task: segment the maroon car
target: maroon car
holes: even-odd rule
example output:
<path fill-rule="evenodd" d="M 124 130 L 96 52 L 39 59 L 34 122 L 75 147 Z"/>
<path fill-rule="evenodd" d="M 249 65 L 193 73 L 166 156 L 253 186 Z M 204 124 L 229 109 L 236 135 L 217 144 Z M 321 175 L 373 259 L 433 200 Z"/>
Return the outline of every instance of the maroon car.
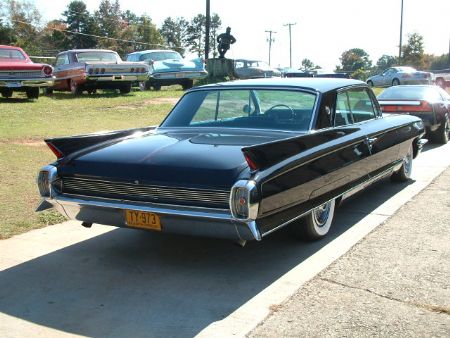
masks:
<path fill-rule="evenodd" d="M 440 87 L 431 85 L 402 85 L 385 89 L 378 97 L 379 104 L 383 113 L 390 113 L 414 115 L 421 118 L 426 128 L 427 138 L 436 143 L 444 144 L 448 142 L 450 134 L 450 95 Z"/>
<path fill-rule="evenodd" d="M 24 51 L 18 47 L 0 45 L 0 92 L 3 97 L 10 98 L 15 90 L 25 92 L 29 99 L 36 99 L 39 97 L 40 87 L 48 87 L 53 85 L 53 70 L 50 65 L 44 64 L 34 63 Z"/>

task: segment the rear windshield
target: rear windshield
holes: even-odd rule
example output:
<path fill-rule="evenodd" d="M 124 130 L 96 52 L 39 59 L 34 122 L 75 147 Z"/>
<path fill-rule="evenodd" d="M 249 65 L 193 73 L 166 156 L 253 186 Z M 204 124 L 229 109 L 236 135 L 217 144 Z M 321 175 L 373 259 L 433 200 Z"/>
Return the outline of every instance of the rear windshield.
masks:
<path fill-rule="evenodd" d="M 151 60 L 156 61 L 168 60 L 170 59 L 181 60 L 182 58 L 180 54 L 176 52 L 151 52 L 153 53 L 149 53 L 141 55 L 139 59 L 141 61 Z"/>
<path fill-rule="evenodd" d="M 397 86 L 391 87 L 384 90 L 377 98 L 381 100 L 386 99 L 411 99 L 420 100 L 437 101 L 441 99 L 439 92 L 435 88 L 419 86 L 405 86 L 403 87 Z"/>
<path fill-rule="evenodd" d="M 160 127 L 207 127 L 240 128 L 286 130 L 305 131 L 309 130 L 316 99 L 316 95 L 310 92 L 285 90 L 259 89 L 222 89 L 218 90 L 212 90 L 196 91 L 186 94 L 175 107 Z"/>
<path fill-rule="evenodd" d="M 95 51 L 91 51 L 87 52 L 79 52 L 76 54 L 78 62 L 120 62 L 121 60 L 119 56 L 115 53 L 111 52 Z"/>
<path fill-rule="evenodd" d="M 20 60 L 26 60 L 26 59 L 22 52 L 18 50 L 14 49 L 0 49 L 0 63 L 1 61 Z"/>

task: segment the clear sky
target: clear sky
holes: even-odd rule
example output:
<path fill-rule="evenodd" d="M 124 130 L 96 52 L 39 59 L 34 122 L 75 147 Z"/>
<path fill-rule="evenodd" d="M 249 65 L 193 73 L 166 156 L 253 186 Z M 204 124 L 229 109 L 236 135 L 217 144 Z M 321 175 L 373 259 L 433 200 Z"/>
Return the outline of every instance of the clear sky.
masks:
<path fill-rule="evenodd" d="M 289 66 L 289 32 L 286 23 L 296 23 L 292 28 L 292 62 L 294 67 L 299 68 L 302 58 L 307 58 L 323 68 L 332 69 L 340 63 L 339 58 L 344 51 L 353 48 L 363 48 L 375 63 L 382 54 L 398 55 L 401 0 L 280 0 L 272 1 L 250 0 L 210 0 L 212 13 L 218 13 L 222 20 L 223 32 L 228 25 L 237 41 L 226 55 L 231 58 L 251 58 L 268 61 L 269 47 L 267 30 L 276 31 L 275 40 L 272 45 L 271 66 Z M 416 32 L 424 36 L 425 53 L 440 55 L 449 52 L 450 28 L 450 0 L 404 0 L 403 43 L 407 42 L 407 34 Z M 198 13 L 205 14 L 206 0 L 120 0 L 121 10 L 128 9 L 137 14 L 148 14 L 159 28 L 165 18 L 182 16 L 189 20 Z M 33 0 L 43 16 L 44 21 L 59 18 L 71 0 Z M 100 0 L 85 0 L 88 9 L 91 13 L 98 8 Z"/>

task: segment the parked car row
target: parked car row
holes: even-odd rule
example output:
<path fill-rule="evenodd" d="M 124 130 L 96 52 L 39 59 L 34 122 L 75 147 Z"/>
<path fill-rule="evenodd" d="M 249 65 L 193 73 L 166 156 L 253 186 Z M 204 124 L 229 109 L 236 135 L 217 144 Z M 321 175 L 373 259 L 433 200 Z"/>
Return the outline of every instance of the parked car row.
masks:
<path fill-rule="evenodd" d="M 184 90 L 193 87 L 193 79 L 200 79 L 207 76 L 204 63 L 200 58 L 189 61 L 183 59 L 178 52 L 167 50 L 150 50 L 132 53 L 127 55 L 127 61 L 123 61 L 117 53 L 111 50 L 93 49 L 75 49 L 62 52 L 57 55 L 54 68 L 47 64 L 33 63 L 29 57 L 21 48 L 1 45 L 0 50 L 0 93 L 7 98 L 11 97 L 14 91 L 25 91 L 28 98 L 33 99 L 39 98 L 40 88 L 45 88 L 48 95 L 56 91 L 69 91 L 76 95 L 86 92 L 93 93 L 98 89 L 117 89 L 123 94 L 129 93 L 133 85 L 139 85 L 142 90 L 147 90 L 151 86 L 158 91 L 162 85 L 181 84 Z"/>

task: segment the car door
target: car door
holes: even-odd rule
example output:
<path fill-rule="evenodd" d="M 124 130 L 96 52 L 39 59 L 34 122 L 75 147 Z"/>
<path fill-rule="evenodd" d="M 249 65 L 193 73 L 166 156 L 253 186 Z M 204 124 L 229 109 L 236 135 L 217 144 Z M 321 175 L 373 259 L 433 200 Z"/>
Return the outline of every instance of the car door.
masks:
<path fill-rule="evenodd" d="M 394 72 L 394 69 L 392 68 L 388 68 L 384 73 L 383 71 L 383 76 L 381 80 L 381 86 L 389 86 L 391 85 Z"/>
<path fill-rule="evenodd" d="M 366 138 L 365 142 L 370 154 L 365 160 L 362 167 L 360 169 L 362 173 L 364 170 L 369 177 L 374 177 L 390 169 L 398 159 L 399 148 L 398 141 L 398 132 L 394 121 L 390 121 L 382 117 L 378 104 L 372 91 L 364 87 L 346 89 L 345 94 L 347 98 L 352 122 L 354 127 L 357 127 L 364 131 Z"/>
<path fill-rule="evenodd" d="M 68 81 L 69 63 L 69 54 L 67 53 L 63 53 L 58 55 L 56 60 L 54 72 L 55 80 L 54 88 L 57 89 L 64 90 L 69 88 Z"/>

